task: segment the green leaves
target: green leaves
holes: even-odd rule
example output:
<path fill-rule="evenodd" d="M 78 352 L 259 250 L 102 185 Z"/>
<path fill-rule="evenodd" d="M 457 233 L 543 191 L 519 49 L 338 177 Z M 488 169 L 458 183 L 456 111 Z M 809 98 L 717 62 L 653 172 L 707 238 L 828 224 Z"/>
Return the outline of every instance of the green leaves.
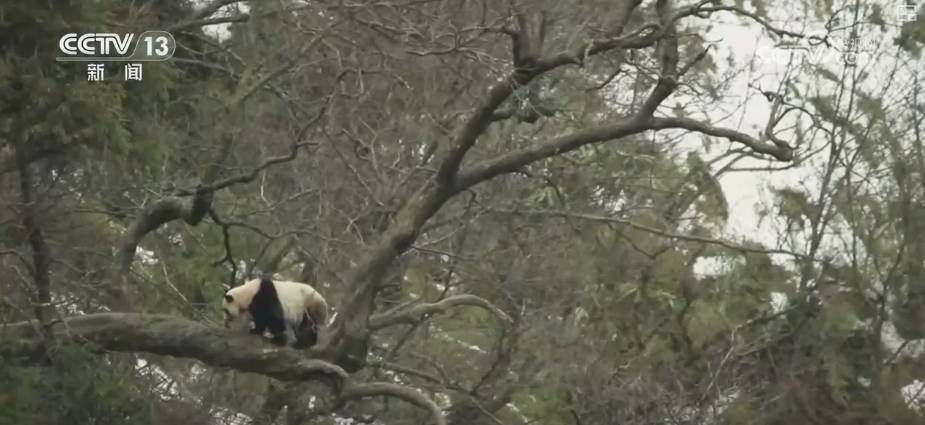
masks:
<path fill-rule="evenodd" d="M 925 19 L 922 19 L 921 11 L 919 13 L 919 19 L 912 20 L 911 22 L 904 22 L 901 28 L 900 35 L 894 40 L 894 44 L 906 51 L 910 53 L 916 58 L 921 58 L 922 44 L 925 44 Z"/>
<path fill-rule="evenodd" d="M 723 309 L 722 304 L 716 304 L 710 301 L 702 301 L 694 304 L 688 317 L 688 334 L 694 343 L 695 347 L 699 347 L 703 346 L 712 340 L 716 335 L 728 333 L 731 329 L 731 323 L 728 317 L 723 314 Z"/>
<path fill-rule="evenodd" d="M 696 153 L 689 153 L 687 158 L 688 174 L 686 181 L 696 189 L 694 193 L 697 198 L 696 203 L 697 209 L 705 214 L 707 219 L 717 224 L 721 224 L 728 220 L 728 203 L 720 183 L 714 175 L 708 164 L 701 159 Z"/>
<path fill-rule="evenodd" d="M 103 417 L 109 424 L 147 424 L 151 396 L 144 389 L 153 383 L 141 377 L 128 375 L 124 373 L 133 369 L 133 361 L 119 355 L 107 359 L 80 347 L 63 346 L 56 348 L 53 363 L 48 366 L 17 366 L 7 363 L 0 367 L 0 379 L 7 388 L 16 388 L 16 391 L 0 391 L 0 424 L 37 424 L 70 420 L 91 424 Z"/>
<path fill-rule="evenodd" d="M 799 190 L 790 188 L 782 188 L 778 189 L 772 189 L 778 201 L 778 213 L 791 224 L 799 228 L 803 228 L 805 221 L 810 218 L 816 208 L 805 193 Z"/>

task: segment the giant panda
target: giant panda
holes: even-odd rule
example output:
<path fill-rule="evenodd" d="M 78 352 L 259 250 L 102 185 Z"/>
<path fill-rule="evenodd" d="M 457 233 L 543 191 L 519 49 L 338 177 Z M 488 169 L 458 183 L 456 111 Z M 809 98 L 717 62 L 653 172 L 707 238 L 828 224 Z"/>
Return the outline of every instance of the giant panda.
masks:
<path fill-rule="evenodd" d="M 222 304 L 225 317 L 225 328 L 229 327 L 234 320 L 249 312 L 253 327 L 250 332 L 261 336 L 268 329 L 272 335 L 272 341 L 278 345 L 291 345 L 295 348 L 307 348 L 316 344 L 321 330 L 328 322 L 328 306 L 321 294 L 310 285 L 298 282 L 274 280 L 264 277 L 248 281 L 239 286 L 226 290 Z M 294 338 L 290 337 L 290 333 L 294 334 Z"/>

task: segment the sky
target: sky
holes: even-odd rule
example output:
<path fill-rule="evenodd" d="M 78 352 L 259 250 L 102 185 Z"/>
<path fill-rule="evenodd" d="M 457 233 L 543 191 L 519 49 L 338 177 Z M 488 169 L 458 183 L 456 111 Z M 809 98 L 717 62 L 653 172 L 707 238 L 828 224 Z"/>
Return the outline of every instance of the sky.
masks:
<path fill-rule="evenodd" d="M 750 62 L 754 65 L 750 72 L 739 74 L 733 80 L 725 102 L 715 109 L 722 111 L 737 111 L 727 120 L 710 119 L 715 125 L 732 128 L 759 137 L 770 113 L 771 103 L 757 92 L 757 88 L 774 91 L 793 69 L 792 60 L 823 64 L 838 76 L 845 67 L 844 56 L 840 48 L 812 47 L 809 51 L 793 50 L 775 47 L 774 40 L 756 24 L 728 14 L 719 15 L 706 39 L 716 41 L 717 58 L 724 58 L 730 54 L 735 58 L 736 66 Z M 799 166 L 788 170 L 768 172 L 735 172 L 721 176 L 720 181 L 729 204 L 730 218 L 724 231 L 726 240 L 737 241 L 746 238 L 759 241 L 769 247 L 779 247 L 778 236 L 781 230 L 773 220 L 761 220 L 758 211 L 760 207 L 773 205 L 772 188 L 790 187 L 804 189 L 812 196 L 818 196 L 822 155 Z M 886 34 L 868 27 L 862 27 L 858 42 L 860 53 L 856 57 L 856 67 L 873 73 L 872 84 L 878 83 L 877 70 L 890 69 L 883 62 L 890 59 L 888 55 L 875 57 L 873 53 L 890 48 L 891 38 L 897 32 L 889 29 Z M 780 20 L 770 20 L 774 26 L 802 33 L 821 33 L 824 29 L 824 22 L 817 20 L 786 19 L 783 15 Z M 898 22 L 898 9 L 892 6 L 894 2 L 882 2 L 886 22 Z M 784 166 L 779 162 L 747 160 L 735 164 L 740 167 Z M 847 41 L 839 32 L 831 40 L 836 47 Z M 798 82 L 813 84 L 812 76 L 797 77 Z M 704 262 L 701 272 L 714 267 Z M 787 132 L 780 132 L 780 137 L 788 141 Z M 775 256 L 776 263 L 787 256 Z M 785 9 L 778 13 L 793 13 Z M 783 123 L 777 128 L 785 128 L 787 123 Z M 724 62 L 720 60 L 717 66 L 723 66 Z M 711 157 L 701 150 L 707 158 Z"/>

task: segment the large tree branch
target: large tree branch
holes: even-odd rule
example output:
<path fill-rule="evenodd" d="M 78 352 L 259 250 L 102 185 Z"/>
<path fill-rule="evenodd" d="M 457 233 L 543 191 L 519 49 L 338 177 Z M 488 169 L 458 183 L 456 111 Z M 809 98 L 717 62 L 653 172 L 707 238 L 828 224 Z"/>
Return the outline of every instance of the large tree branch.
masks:
<path fill-rule="evenodd" d="M 650 125 L 651 129 L 655 130 L 664 129 L 683 129 L 693 131 L 712 136 L 725 138 L 731 141 L 744 145 L 756 153 L 765 154 L 775 158 L 781 161 L 789 161 L 793 159 L 793 148 L 784 142 L 772 140 L 773 144 L 766 143 L 744 133 L 734 130 L 710 125 L 704 122 L 688 118 L 674 117 L 665 117 L 663 118 L 652 118 Z"/>
<path fill-rule="evenodd" d="M 207 213 L 211 205 L 213 193 L 211 190 L 205 190 L 199 189 L 192 198 L 169 197 L 159 200 L 145 207 L 132 223 L 126 231 L 120 244 L 117 256 L 117 262 L 121 273 L 126 273 L 129 269 L 134 258 L 137 247 L 140 242 L 147 234 L 168 222 L 182 218 L 187 224 L 196 225 L 202 220 Z"/>
<path fill-rule="evenodd" d="M 329 377 L 345 378 L 349 375 L 341 368 L 322 360 L 303 357 L 298 351 L 275 347 L 269 343 L 255 344 L 255 337 L 172 316 L 128 313 L 101 313 L 73 317 L 65 319 L 53 328 L 58 341 L 82 344 L 118 352 L 140 352 L 194 359 L 215 367 L 226 367 L 245 372 L 257 373 L 285 381 L 302 381 Z M 4 340 L 0 352 L 2 356 L 31 357 L 40 347 L 36 346 L 35 321 L 0 324 L 0 335 Z"/>
<path fill-rule="evenodd" d="M 661 67 L 659 76 L 656 85 L 640 109 L 640 115 L 648 117 L 653 115 L 657 108 L 677 87 L 679 74 L 677 67 L 679 60 L 677 33 L 674 28 L 674 21 L 672 15 L 672 6 L 670 0 L 657 0 L 656 8 L 664 35 L 658 41 L 657 55 Z"/>
<path fill-rule="evenodd" d="M 156 201 L 142 210 L 123 235 L 117 255 L 117 275 L 115 280 L 122 285 L 117 295 L 128 297 L 125 301 L 130 304 L 126 279 L 139 244 L 148 233 L 173 220 L 182 219 L 188 224 L 196 226 L 210 210 L 214 192 L 236 184 L 252 182 L 264 170 L 274 165 L 294 160 L 302 147 L 317 145 L 316 142 L 303 141 L 292 143 L 287 154 L 266 158 L 256 167 L 244 173 L 211 182 L 200 186 L 193 190 L 179 190 L 178 195 L 192 195 L 192 198 L 170 197 Z M 299 130 L 296 140 L 302 139 L 309 128 L 319 121 L 326 109 L 323 108 Z M 229 150 L 225 149 L 219 155 L 217 163 L 221 163 Z M 206 178 L 210 180 L 214 178 L 211 172 L 207 172 Z"/>
<path fill-rule="evenodd" d="M 537 161 L 563 154 L 589 144 L 612 140 L 640 133 L 649 129 L 645 121 L 636 117 L 624 120 L 612 125 L 597 127 L 579 131 L 542 143 L 538 143 L 522 150 L 513 152 L 476 164 L 461 172 L 458 181 L 458 189 L 463 190 L 502 174 L 514 172 L 524 166 Z"/>
<path fill-rule="evenodd" d="M 697 10 L 697 15 L 705 14 L 708 15 L 712 12 L 723 11 L 728 11 L 751 19 L 770 32 L 780 37 L 784 37 L 787 36 L 800 39 L 807 38 L 805 34 L 795 32 L 776 27 L 758 15 L 736 6 L 712 6 L 710 7 L 702 7 Z"/>
<path fill-rule="evenodd" d="M 296 382 L 319 380 L 332 387 L 343 401 L 374 396 L 386 396 L 401 399 L 430 412 L 437 424 L 445 424 L 445 418 L 437 405 L 422 394 L 411 388 L 391 383 L 356 383 L 343 368 L 321 359 L 305 357 L 301 351 L 276 347 L 267 342 L 255 344 L 255 337 L 172 316 L 125 313 L 101 313 L 67 318 L 53 328 L 58 342 L 69 342 L 114 352 L 144 352 L 198 360 L 211 366 L 229 368 L 244 372 L 257 373 L 283 381 Z M 0 324 L 0 335 L 4 342 L 0 347 L 0 356 L 34 359 L 44 350 L 35 321 Z M 316 350 L 308 350 L 308 356 L 319 355 Z"/>
<path fill-rule="evenodd" d="M 685 118 L 650 118 L 635 116 L 611 125 L 597 127 L 579 131 L 567 135 L 489 160 L 476 164 L 460 173 L 458 180 L 458 190 L 463 190 L 499 175 L 515 172 L 522 167 L 537 161 L 560 155 L 577 149 L 587 145 L 614 140 L 651 130 L 672 129 L 684 129 L 699 132 L 707 135 L 726 138 L 744 145 L 756 152 L 769 155 L 781 161 L 791 160 L 793 153 L 789 146 L 778 146 L 762 142 L 746 134 L 730 129 L 712 126 L 696 120 Z"/>
<path fill-rule="evenodd" d="M 649 23 L 641 25 L 629 33 L 622 34 L 626 27 L 634 10 L 639 6 L 640 2 L 633 0 L 622 1 L 617 6 L 619 13 L 615 18 L 612 32 L 615 36 L 603 39 L 592 40 L 571 50 L 546 57 L 538 61 L 537 68 L 541 73 L 565 65 L 573 64 L 582 65 L 588 57 L 616 49 L 639 49 L 652 46 L 660 37 L 664 36 L 664 32 L 658 23 Z"/>
<path fill-rule="evenodd" d="M 444 313 L 450 309 L 459 306 L 473 306 L 482 308 L 490 312 L 500 319 L 509 322 L 513 321 L 506 313 L 486 300 L 474 295 L 465 294 L 452 296 L 433 303 L 422 303 L 410 306 L 399 306 L 392 310 L 372 316 L 369 321 L 369 329 L 374 330 L 398 324 L 413 324 L 419 322 L 425 314 Z"/>
<path fill-rule="evenodd" d="M 578 148 L 587 144 L 622 137 L 645 130 L 656 109 L 675 89 L 680 75 L 705 56 L 706 52 L 701 53 L 679 72 L 678 67 L 678 43 L 674 29 L 674 25 L 680 17 L 692 13 L 688 8 L 674 15 L 670 0 L 659 0 L 656 6 L 660 23 L 642 26 L 636 31 L 626 36 L 603 41 L 594 41 L 584 46 L 583 56 L 591 55 L 616 48 L 640 48 L 659 42 L 658 53 L 661 70 L 658 81 L 638 112 L 633 118 L 614 126 L 600 127 L 561 138 L 556 141 L 520 152 L 504 156 L 495 161 L 492 167 L 481 169 L 477 166 L 473 173 L 467 173 L 458 178 L 456 190 L 461 190 L 502 173 L 512 172 L 531 162 Z M 572 62 L 578 51 L 570 54 L 560 55 L 541 61 L 539 66 L 540 72 Z M 620 27 L 625 24 L 636 2 L 625 2 L 626 9 Z"/>
<path fill-rule="evenodd" d="M 213 0 L 207 4 L 203 5 L 200 9 L 189 18 L 189 20 L 197 20 L 207 18 L 215 13 L 220 9 L 226 6 L 233 4 L 242 2 L 244 0 Z"/>
<path fill-rule="evenodd" d="M 529 82 L 535 75 L 530 73 L 514 72 L 501 82 L 496 84 L 490 88 L 485 100 L 474 112 L 452 143 L 438 170 L 437 181 L 445 190 L 450 191 L 454 185 L 456 176 L 463 158 L 476 141 L 492 122 L 495 110 L 513 93 L 516 88 Z"/>
<path fill-rule="evenodd" d="M 646 26 L 625 36 L 617 37 L 604 41 L 592 41 L 572 52 L 541 59 L 544 33 L 545 18 L 541 12 L 529 20 L 523 13 L 517 13 L 518 28 L 506 30 L 512 37 L 514 71 L 501 81 L 493 85 L 481 105 L 477 107 L 453 141 L 438 170 L 437 177 L 438 183 L 447 190 L 452 190 L 461 164 L 466 154 L 493 121 L 497 121 L 496 109 L 519 87 L 527 84 L 538 76 L 564 65 L 579 63 L 576 57 L 585 57 L 620 48 L 640 48 L 652 45 L 663 33 L 647 31 L 653 27 Z M 622 2 L 623 9 L 614 26 L 616 35 L 622 33 L 633 11 L 639 4 L 634 1 Z"/>
<path fill-rule="evenodd" d="M 569 55 L 558 55 L 545 59 L 539 59 L 531 66 L 516 69 L 501 81 L 490 87 L 486 97 L 468 119 L 452 142 L 438 169 L 436 180 L 428 182 L 416 192 L 396 215 L 393 222 L 377 243 L 370 248 L 351 271 L 348 280 L 350 287 L 339 309 L 343 313 L 332 328 L 332 340 L 338 348 L 338 358 L 346 362 L 349 356 L 354 366 L 359 367 L 365 359 L 368 344 L 365 340 L 368 332 L 367 323 L 380 279 L 391 261 L 410 247 L 426 221 L 436 213 L 448 199 L 460 190 L 457 177 L 464 157 L 492 122 L 493 115 L 499 106 L 510 97 L 516 87 L 528 83 L 536 77 L 555 68 L 577 62 Z M 581 48 L 583 57 L 623 47 L 630 48 L 639 48 L 652 45 L 658 37 L 650 33 L 642 36 L 643 30 L 621 37 L 616 37 L 606 43 L 592 42 Z M 638 2 L 628 1 L 622 3 L 624 14 L 614 25 L 614 34 L 621 34 Z M 525 20 L 521 20 L 519 31 L 526 33 L 530 31 Z M 542 53 L 531 51 L 530 56 Z M 534 40 L 533 45 L 542 45 Z"/>
<path fill-rule="evenodd" d="M 214 0 L 206 5 L 186 19 L 168 28 L 167 31 L 172 32 L 177 32 L 188 28 L 199 27 L 222 22 L 215 22 L 217 18 L 209 19 L 220 9 L 229 5 L 242 2 L 244 0 Z M 249 15 L 245 14 L 243 20 L 249 19 Z M 231 21 L 222 21 L 226 23 Z M 237 16 L 233 18 L 239 18 Z"/>
<path fill-rule="evenodd" d="M 173 220 L 182 219 L 188 224 L 195 226 L 201 221 L 211 208 L 213 192 L 205 190 L 198 190 L 194 196 L 190 198 L 170 197 L 158 200 L 143 209 L 125 231 L 117 248 L 115 267 L 112 272 L 111 279 L 112 283 L 107 287 L 115 299 L 115 303 L 112 307 L 117 310 L 130 310 L 135 301 L 133 292 L 129 284 L 129 273 L 136 253 L 137 247 L 145 236 L 163 225 Z"/>
<path fill-rule="evenodd" d="M 700 2 L 695 6 L 673 13 L 668 1 L 660 0 L 657 5 L 660 23 L 644 25 L 632 33 L 621 35 L 639 1 L 627 1 L 620 3 L 624 14 L 615 25 L 615 36 L 603 41 L 591 41 L 575 51 L 538 59 L 533 64 L 522 63 L 504 79 L 490 88 L 486 97 L 463 125 L 446 152 L 434 180 L 428 181 L 415 192 L 395 216 L 393 222 L 378 241 L 359 259 L 347 278 L 349 287 L 338 309 L 342 313 L 332 327 L 331 339 L 335 352 L 332 356 L 349 371 L 363 366 L 368 348 L 369 320 L 377 291 L 386 269 L 393 260 L 407 250 L 416 239 L 425 223 L 453 196 L 460 191 L 499 175 L 516 171 L 527 164 L 564 153 L 588 144 L 617 139 L 657 128 L 656 124 L 669 128 L 691 126 L 685 121 L 656 121 L 652 115 L 656 107 L 676 88 L 678 75 L 677 40 L 666 40 L 659 48 L 659 57 L 662 67 L 659 82 L 637 114 L 616 124 L 577 132 L 475 165 L 468 171 L 460 172 L 464 158 L 491 123 L 497 109 L 513 92 L 516 87 L 526 84 L 544 73 L 564 65 L 580 63 L 588 56 L 620 48 L 629 49 L 648 47 L 666 37 L 673 38 L 673 27 L 680 18 L 697 13 L 696 8 L 710 2 Z M 761 152 L 769 153 L 780 159 L 790 159 L 789 154 L 736 133 L 721 131 L 717 135 L 734 136 L 734 140 L 748 144 Z M 526 33 L 527 20 L 521 18 L 519 31 Z M 714 127 L 702 126 L 704 132 L 716 132 Z M 535 51 L 519 59 L 529 62 Z M 704 57 L 704 52 L 694 60 Z"/>

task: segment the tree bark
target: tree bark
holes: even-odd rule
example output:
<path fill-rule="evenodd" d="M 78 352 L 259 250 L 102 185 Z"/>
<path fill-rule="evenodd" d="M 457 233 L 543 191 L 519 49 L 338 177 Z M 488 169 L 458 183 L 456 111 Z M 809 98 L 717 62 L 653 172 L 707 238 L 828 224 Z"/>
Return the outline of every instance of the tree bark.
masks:
<path fill-rule="evenodd" d="M 50 329 L 55 313 L 51 298 L 50 257 L 49 249 L 46 243 L 41 229 L 38 224 L 36 202 L 32 195 L 33 185 L 29 165 L 29 161 L 19 148 L 17 150 L 17 156 L 20 179 L 20 197 L 22 205 L 22 223 L 32 255 L 32 263 L 31 272 L 35 289 L 34 306 L 35 315 L 42 327 L 46 344 L 52 343 L 53 337 Z"/>

